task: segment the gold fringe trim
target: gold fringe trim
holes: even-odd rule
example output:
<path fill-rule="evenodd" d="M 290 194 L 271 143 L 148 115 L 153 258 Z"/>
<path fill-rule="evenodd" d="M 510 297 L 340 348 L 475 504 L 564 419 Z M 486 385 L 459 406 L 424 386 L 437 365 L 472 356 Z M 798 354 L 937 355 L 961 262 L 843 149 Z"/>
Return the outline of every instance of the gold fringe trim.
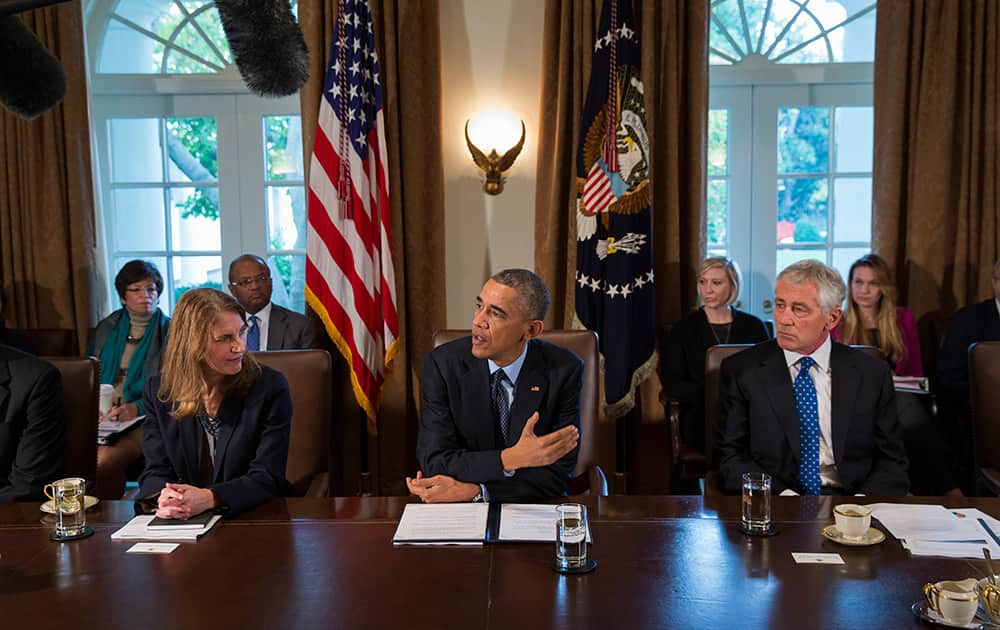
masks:
<path fill-rule="evenodd" d="M 366 414 L 369 434 L 373 436 L 378 436 L 377 419 L 377 412 L 361 386 L 353 367 L 353 356 L 350 346 L 333 323 L 326 308 L 314 293 L 306 286 L 305 291 L 305 299 L 314 312 L 319 316 L 323 323 L 326 331 L 348 364 L 353 392 L 358 403 Z M 399 352 L 401 337 L 397 338 L 385 352 L 385 365 L 387 371 Z M 379 396 L 385 382 L 384 378 L 382 383 L 379 387 Z"/>
<path fill-rule="evenodd" d="M 604 403 L 603 408 L 604 413 L 599 415 L 601 421 L 610 422 L 626 414 L 635 407 L 635 394 L 637 387 L 654 373 L 658 364 L 658 352 L 654 349 L 649 358 L 633 372 L 632 379 L 628 394 L 620 400 L 610 404 Z M 574 311 L 571 328 L 575 330 L 587 330 Z M 603 353 L 599 353 L 600 365 L 600 373 L 605 374 L 605 362 Z M 599 395 L 603 403 L 605 392 L 600 388 Z"/>

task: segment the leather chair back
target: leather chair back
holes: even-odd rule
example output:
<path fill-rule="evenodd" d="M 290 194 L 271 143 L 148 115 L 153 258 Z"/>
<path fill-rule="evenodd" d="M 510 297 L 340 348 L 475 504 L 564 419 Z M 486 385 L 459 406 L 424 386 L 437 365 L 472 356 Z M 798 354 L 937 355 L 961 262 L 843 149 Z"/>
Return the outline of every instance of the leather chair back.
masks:
<path fill-rule="evenodd" d="M 326 350 L 287 350 L 285 351 L 259 352 L 252 354 L 261 364 L 281 372 L 288 381 L 292 403 L 292 419 L 286 477 L 292 486 L 295 496 L 327 497 L 329 482 L 330 443 L 329 439 L 332 416 L 332 359 Z"/>
<path fill-rule="evenodd" d="M 708 469 L 712 471 L 714 463 L 714 437 L 720 409 L 720 370 L 722 361 L 752 346 L 754 344 L 723 344 L 710 347 L 706 350 L 705 371 L 705 432 L 706 457 L 708 461 Z"/>
<path fill-rule="evenodd" d="M 596 332 L 587 330 L 554 330 L 542 332 L 539 339 L 570 350 L 584 361 L 582 390 L 580 396 L 580 446 L 578 458 L 569 491 L 572 495 L 589 493 L 607 496 L 607 482 L 604 473 L 596 463 L 599 409 L 599 381 L 600 359 Z M 433 347 L 470 335 L 470 330 L 441 330 L 434 333 L 432 339 Z"/>
<path fill-rule="evenodd" d="M 66 441 L 64 452 L 63 476 L 81 477 L 87 480 L 88 486 L 92 487 L 96 480 L 97 452 L 97 434 L 99 410 L 100 364 L 96 358 L 90 357 L 69 358 L 65 357 L 43 357 L 60 371 L 63 389 L 64 415 L 66 423 Z"/>
<path fill-rule="evenodd" d="M 17 329 L 13 331 L 26 338 L 30 345 L 33 353 L 38 356 L 51 357 L 76 357 L 80 355 L 76 331 L 71 329 Z"/>
<path fill-rule="evenodd" d="M 994 493 L 1000 491 L 1000 448 L 996 448 L 1000 441 L 1000 398 L 996 395 L 1000 387 L 1000 341 L 973 343 L 969 350 L 970 395 L 973 420 L 976 463 L 983 480 Z"/>

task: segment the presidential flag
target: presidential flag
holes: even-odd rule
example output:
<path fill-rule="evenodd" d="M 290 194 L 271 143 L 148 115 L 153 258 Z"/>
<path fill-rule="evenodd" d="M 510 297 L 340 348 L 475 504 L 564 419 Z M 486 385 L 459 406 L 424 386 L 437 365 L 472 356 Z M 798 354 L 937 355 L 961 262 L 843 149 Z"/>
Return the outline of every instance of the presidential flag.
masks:
<path fill-rule="evenodd" d="M 374 33 L 367 0 L 340 0 L 324 83 L 309 178 L 306 299 L 312 309 L 320 316 L 330 337 L 349 364 L 354 395 L 374 428 L 385 371 L 398 351 L 398 323 L 393 265 L 390 248 L 390 215 L 382 97 Z"/>
<path fill-rule="evenodd" d="M 606 415 L 618 418 L 634 407 L 634 390 L 655 369 L 655 304 L 649 171 L 649 142 L 645 127 L 643 88 L 640 76 L 640 48 L 630 0 L 604 0 L 598 36 L 593 48 L 593 61 L 577 156 L 577 261 L 575 294 L 577 319 L 586 328 L 597 331 L 604 360 Z"/>

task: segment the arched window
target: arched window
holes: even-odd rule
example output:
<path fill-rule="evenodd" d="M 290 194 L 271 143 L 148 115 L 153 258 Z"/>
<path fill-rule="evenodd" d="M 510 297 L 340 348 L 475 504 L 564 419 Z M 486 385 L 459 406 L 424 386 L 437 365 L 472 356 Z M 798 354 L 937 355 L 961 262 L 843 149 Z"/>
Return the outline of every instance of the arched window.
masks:
<path fill-rule="evenodd" d="M 145 258 L 157 264 L 167 283 L 160 303 L 169 313 L 180 294 L 193 287 L 208 286 L 226 290 L 228 261 L 243 252 L 257 253 L 267 260 L 272 271 L 275 302 L 302 312 L 306 218 L 298 96 L 265 100 L 249 93 L 235 68 L 215 3 L 204 0 L 92 0 L 86 7 L 88 48 L 93 64 L 90 79 L 106 274 L 110 279 L 129 258 Z M 117 297 L 109 286 L 109 307 L 117 307 Z"/>
<path fill-rule="evenodd" d="M 798 259 L 817 258 L 845 272 L 853 260 L 871 249 L 872 91 L 876 5 L 872 0 L 714 0 L 711 4 L 710 41 L 710 94 L 706 244 L 709 254 L 730 255 L 746 270 L 748 295 L 743 307 L 765 317 L 769 316 L 776 272 Z"/>

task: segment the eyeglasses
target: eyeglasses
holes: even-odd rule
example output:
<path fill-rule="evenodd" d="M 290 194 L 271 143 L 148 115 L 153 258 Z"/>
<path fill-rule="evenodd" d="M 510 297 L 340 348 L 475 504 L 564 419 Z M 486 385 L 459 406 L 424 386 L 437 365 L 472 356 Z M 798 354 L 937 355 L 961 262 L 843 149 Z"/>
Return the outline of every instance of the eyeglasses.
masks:
<path fill-rule="evenodd" d="M 228 282 L 230 286 L 239 287 L 248 287 L 253 284 L 256 283 L 262 284 L 270 281 L 270 277 L 269 273 L 262 273 L 258 275 L 250 277 L 245 277 L 238 280 Z"/>
<path fill-rule="evenodd" d="M 154 295 L 158 294 L 158 288 L 154 285 L 143 287 L 129 287 L 124 290 L 128 293 L 135 294 L 144 293 L 150 295 Z"/>

